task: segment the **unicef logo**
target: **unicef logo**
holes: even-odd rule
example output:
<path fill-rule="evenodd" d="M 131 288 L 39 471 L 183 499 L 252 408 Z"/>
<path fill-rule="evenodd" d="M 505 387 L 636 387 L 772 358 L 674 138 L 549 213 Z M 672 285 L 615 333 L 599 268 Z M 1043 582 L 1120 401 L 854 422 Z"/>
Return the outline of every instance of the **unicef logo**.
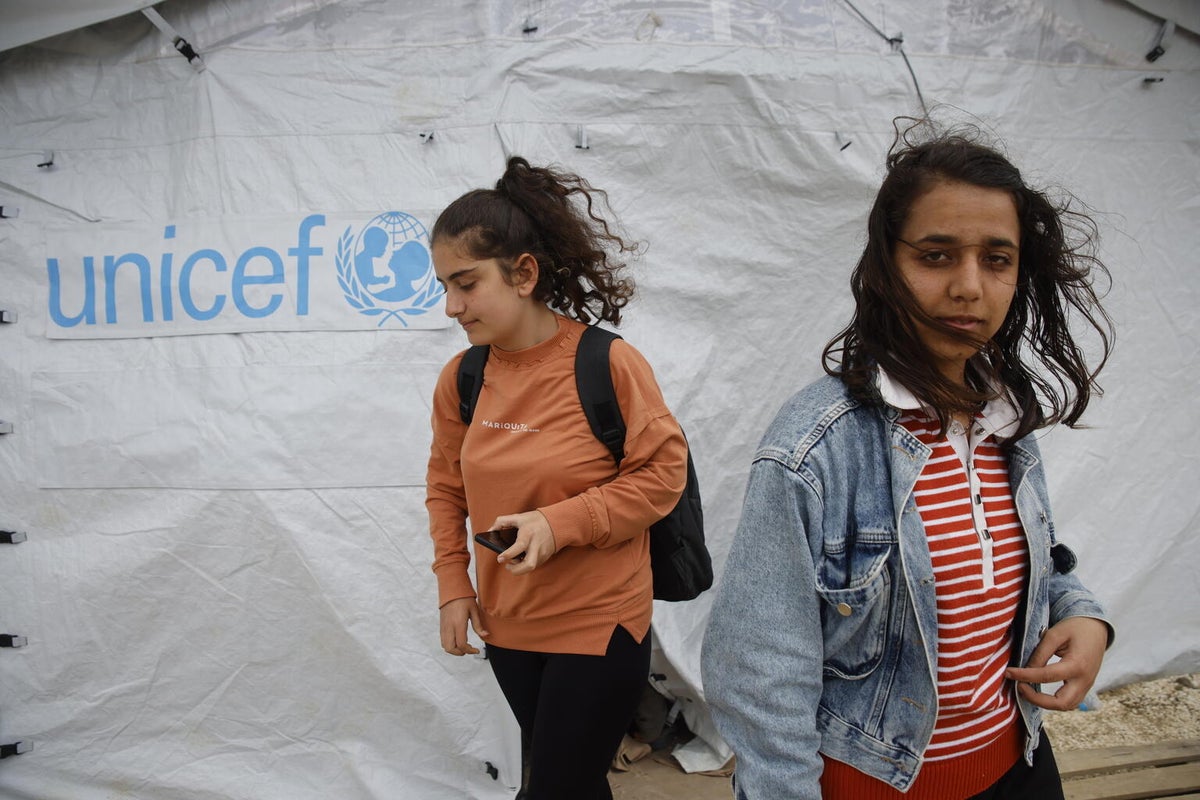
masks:
<path fill-rule="evenodd" d="M 387 211 L 370 220 L 356 237 L 351 227 L 347 227 L 339 240 L 337 258 L 338 279 L 347 302 L 361 314 L 380 317 L 378 326 L 382 327 L 389 319 L 395 319 L 407 328 L 406 316 L 424 315 L 437 304 L 444 293 L 434 274 L 429 248 L 429 236 L 424 224 L 405 212 Z"/>

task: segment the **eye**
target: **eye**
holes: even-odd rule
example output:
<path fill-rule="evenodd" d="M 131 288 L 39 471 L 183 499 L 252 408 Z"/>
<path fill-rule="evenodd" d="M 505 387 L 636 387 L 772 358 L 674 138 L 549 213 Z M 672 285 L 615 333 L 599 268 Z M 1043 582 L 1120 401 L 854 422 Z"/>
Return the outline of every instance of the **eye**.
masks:
<path fill-rule="evenodd" d="M 462 283 L 459 284 L 458 287 L 460 291 L 467 292 L 471 290 L 476 284 L 473 280 L 472 282 Z"/>
<path fill-rule="evenodd" d="M 987 264 L 996 269 L 1004 269 L 1013 265 L 1014 261 L 1011 255 L 1003 252 L 993 252 L 986 255 Z"/>
<path fill-rule="evenodd" d="M 930 264 L 944 264 L 951 261 L 951 256 L 947 251 L 941 250 L 922 250 L 920 257 L 920 261 Z"/>

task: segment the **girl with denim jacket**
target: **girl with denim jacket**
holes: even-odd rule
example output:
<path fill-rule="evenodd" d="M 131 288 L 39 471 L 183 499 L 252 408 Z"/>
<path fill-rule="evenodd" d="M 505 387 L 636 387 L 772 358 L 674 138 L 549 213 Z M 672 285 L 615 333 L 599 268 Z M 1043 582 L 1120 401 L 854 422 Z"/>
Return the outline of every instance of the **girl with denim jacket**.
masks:
<path fill-rule="evenodd" d="M 1075 557 L 1056 539 L 1035 432 L 1056 422 L 1074 426 L 1098 387 L 1068 324 L 1068 310 L 1098 335 L 1102 366 L 1110 350 L 1111 324 L 1092 287 L 1092 273 L 1108 274 L 1089 252 L 1095 230 L 1090 220 L 1029 187 L 1007 158 L 962 131 L 913 142 L 921 124 L 898 136 L 868 222 L 868 243 L 851 279 L 855 318 L 824 350 L 827 375 L 786 402 L 756 451 L 741 519 L 711 614 L 702 652 L 704 691 L 719 730 L 738 755 L 733 789 L 738 800 L 814 800 L 1063 798 L 1060 779 L 1041 721 L 1042 710 L 1077 707 L 1094 681 L 1113 633 L 1098 602 L 1071 573 Z M 1040 690 L 1042 683 L 1061 683 L 1053 695 Z"/>

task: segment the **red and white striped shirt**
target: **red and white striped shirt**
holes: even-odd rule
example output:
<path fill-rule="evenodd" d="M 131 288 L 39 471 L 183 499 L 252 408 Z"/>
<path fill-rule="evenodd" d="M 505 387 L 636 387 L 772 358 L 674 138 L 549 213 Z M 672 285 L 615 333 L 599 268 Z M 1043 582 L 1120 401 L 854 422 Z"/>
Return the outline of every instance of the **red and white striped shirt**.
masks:
<path fill-rule="evenodd" d="M 937 663 L 938 716 L 925 760 L 934 761 L 963 755 L 987 745 L 1016 720 L 1017 711 L 1011 687 L 1004 678 L 1013 647 L 1013 624 L 1027 580 L 1027 545 L 1009 486 L 1007 459 L 994 434 L 988 432 L 980 416 L 970 429 L 956 434 L 966 439 L 966 462 L 946 436 L 939 436 L 937 420 L 924 413 L 907 411 L 897 421 L 933 450 L 914 488 L 915 500 L 924 524 L 934 572 L 938 614 Z"/>
<path fill-rule="evenodd" d="M 925 764 L 906 794 L 827 756 L 822 781 L 823 796 L 835 800 L 931 800 L 973 796 L 994 783 L 1020 756 L 1023 742 L 1013 688 L 1003 677 L 1013 648 L 1013 624 L 1028 579 L 1027 545 L 1010 489 L 1007 460 L 997 440 L 1016 428 L 1017 412 L 1007 397 L 988 403 L 967 430 L 955 423 L 945 435 L 939 435 L 936 417 L 909 392 L 880 369 L 878 385 L 885 403 L 902 411 L 898 422 L 933 451 L 914 487 L 914 498 L 923 522 L 934 573 L 937 616 L 937 682 L 938 712 L 932 737 L 923 757 Z"/>

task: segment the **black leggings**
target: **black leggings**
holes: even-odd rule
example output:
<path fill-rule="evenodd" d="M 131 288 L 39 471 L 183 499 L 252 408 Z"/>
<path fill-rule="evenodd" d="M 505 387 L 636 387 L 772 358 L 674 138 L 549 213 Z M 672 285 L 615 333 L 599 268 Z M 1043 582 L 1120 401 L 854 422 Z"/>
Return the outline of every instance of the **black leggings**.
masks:
<path fill-rule="evenodd" d="M 986 790 L 967 799 L 969 800 L 1024 800 L 1036 798 L 1038 800 L 1063 800 L 1064 796 L 1061 780 L 1055 758 L 1048 737 L 1043 729 L 1037 749 L 1034 752 L 1032 765 L 1027 764 L 1023 756 L 994 784 Z"/>
<path fill-rule="evenodd" d="M 531 800 L 611 800 L 612 796 L 607 777 L 608 769 L 630 724 L 648 678 L 651 647 L 649 633 L 639 644 L 622 626 L 616 626 L 604 656 L 538 653 L 487 645 L 487 656 L 498 682 L 520 726 L 524 745 L 528 750 L 530 772 L 527 797 Z"/>

